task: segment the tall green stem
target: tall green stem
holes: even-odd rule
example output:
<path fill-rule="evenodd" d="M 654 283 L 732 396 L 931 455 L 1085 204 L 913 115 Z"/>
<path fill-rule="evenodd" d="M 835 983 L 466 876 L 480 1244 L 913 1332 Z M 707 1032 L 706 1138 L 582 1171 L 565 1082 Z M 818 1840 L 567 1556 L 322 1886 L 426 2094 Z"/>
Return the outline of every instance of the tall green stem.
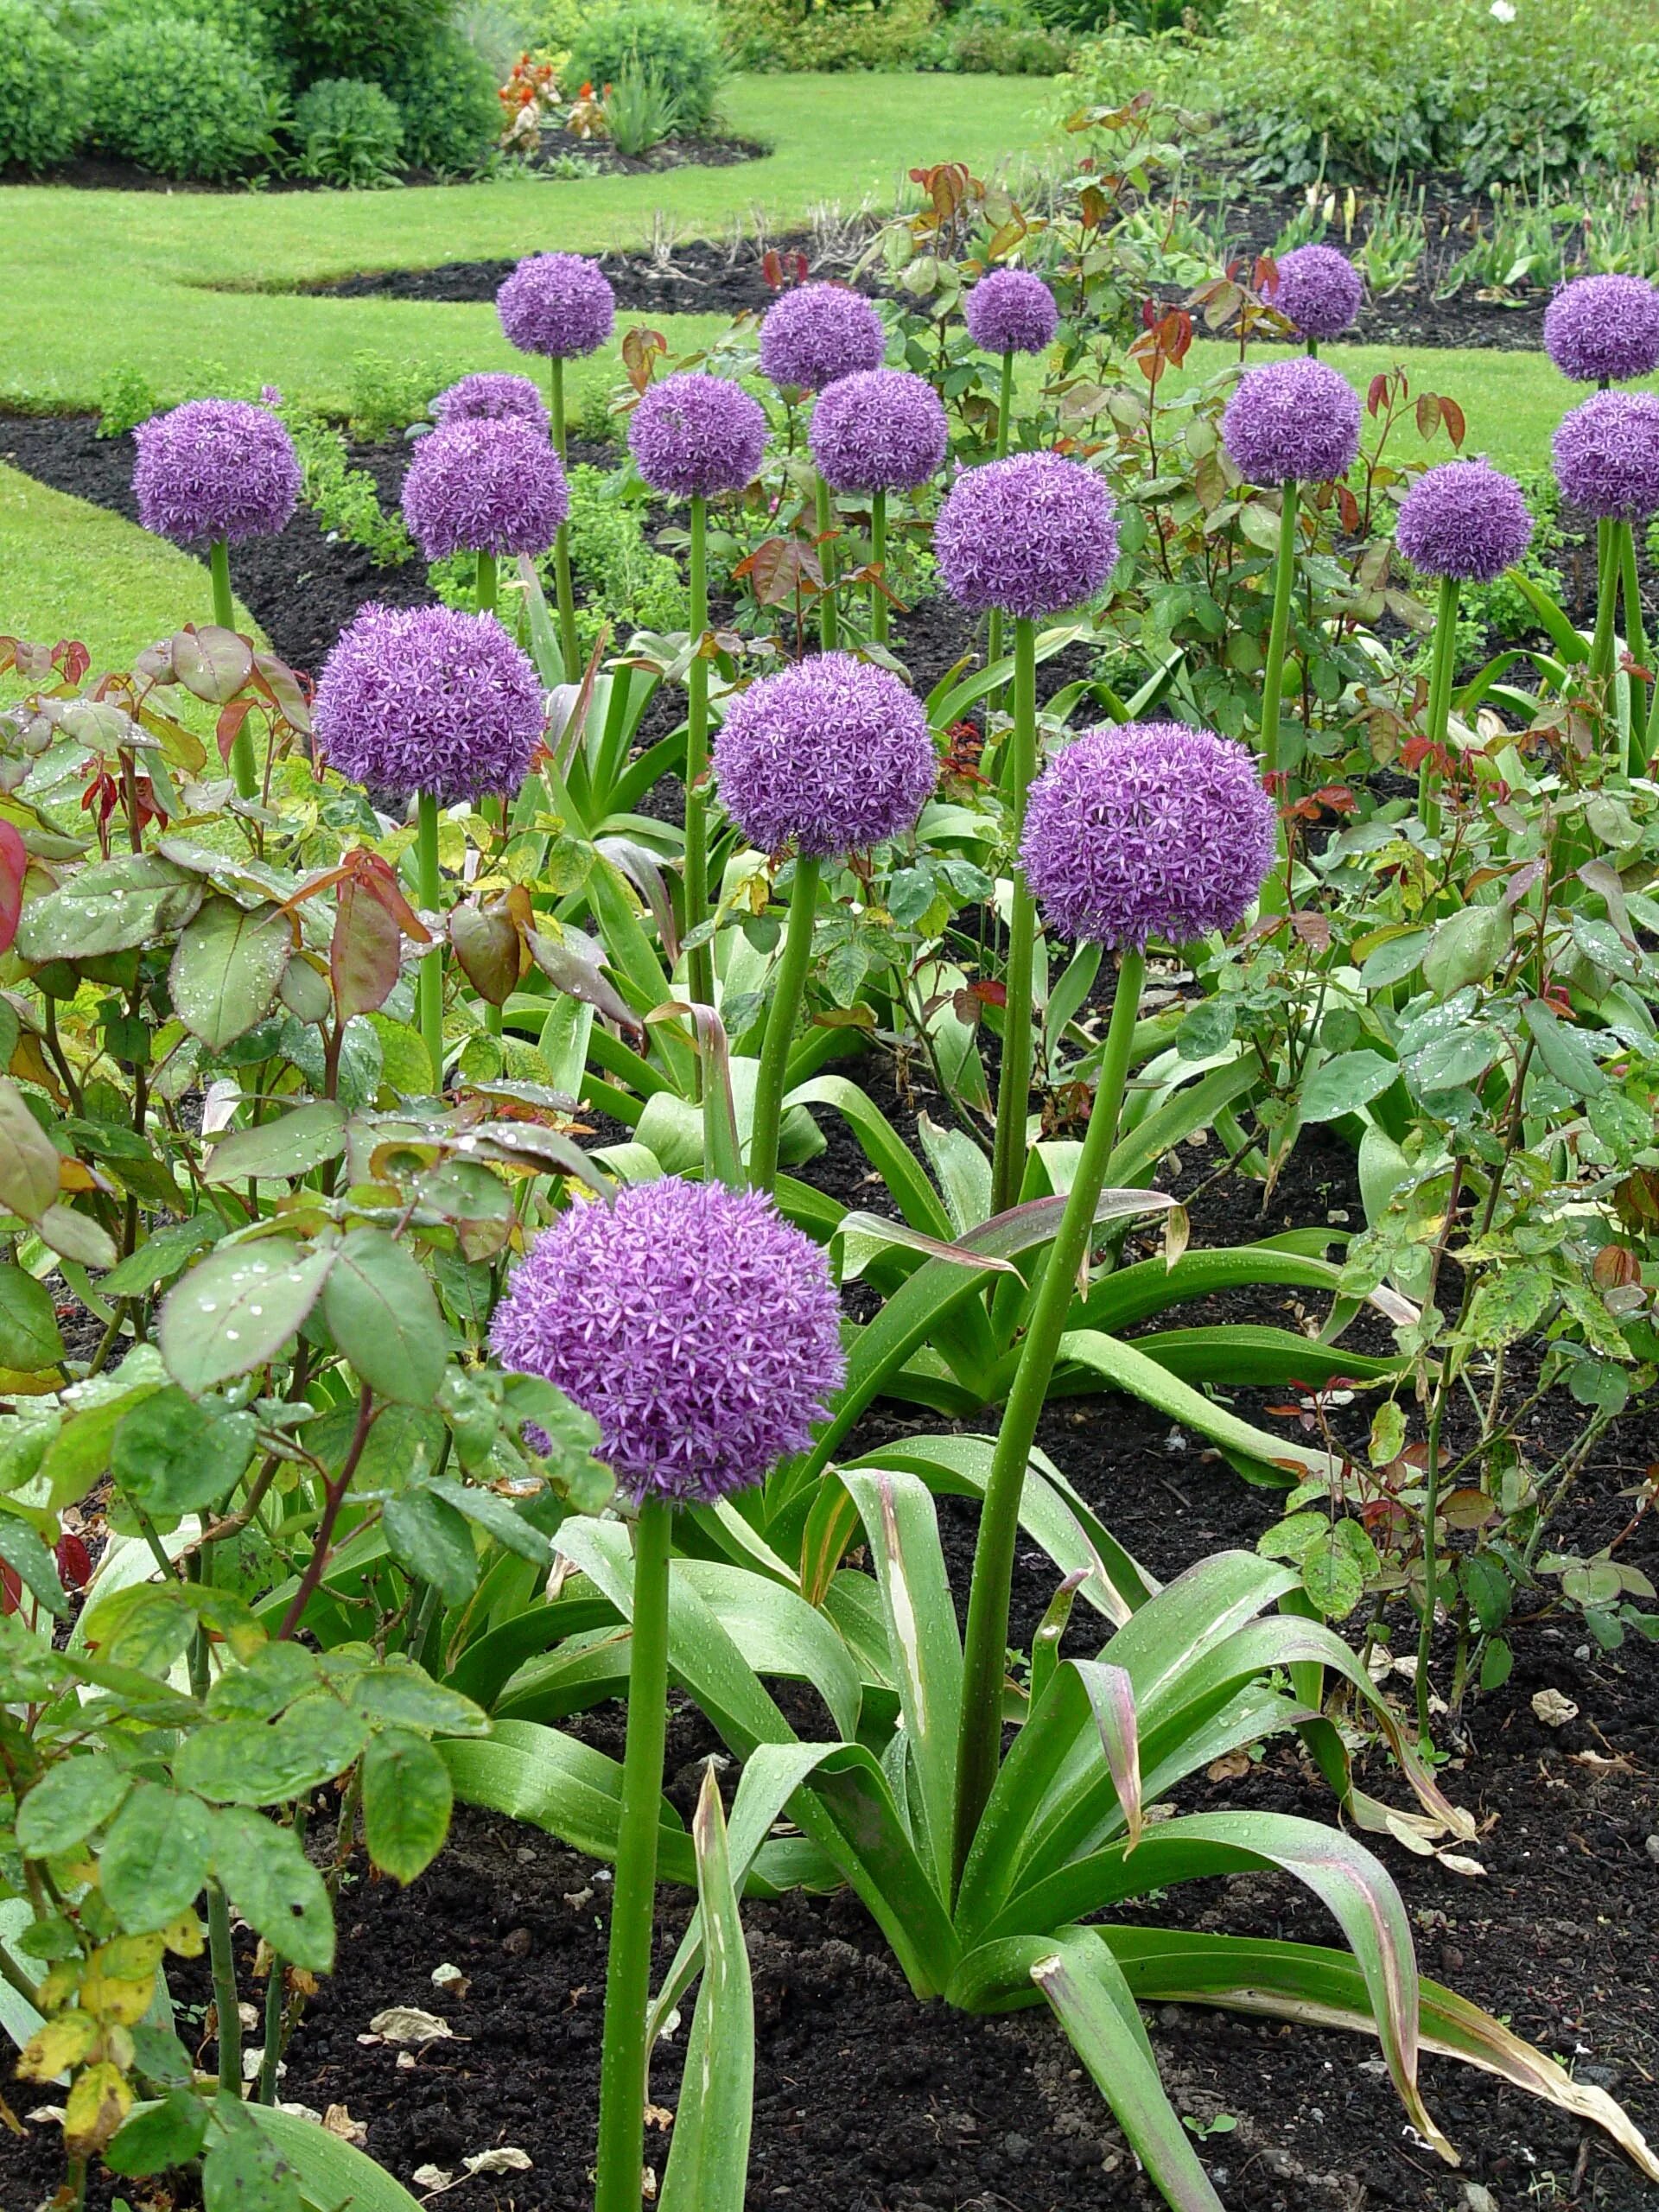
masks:
<path fill-rule="evenodd" d="M 816 531 L 818 538 L 817 555 L 823 579 L 823 589 L 819 601 L 819 627 L 821 649 L 827 652 L 836 650 L 838 643 L 838 624 L 835 595 L 835 543 L 832 533 L 835 528 L 830 487 L 820 473 L 815 475 Z"/>
<path fill-rule="evenodd" d="M 431 1064 L 435 1095 L 442 1092 L 443 1084 L 443 1048 L 442 1023 L 443 961 L 442 946 L 440 941 L 424 957 L 418 974 L 417 997 L 420 1031 Z M 438 836 L 438 810 L 435 796 L 423 791 L 417 795 L 417 880 L 420 905 L 426 912 L 435 916 L 442 899 Z"/>
<path fill-rule="evenodd" d="M 790 1047 L 810 962 L 821 868 L 818 859 L 797 856 L 782 952 L 766 1024 L 756 1082 L 748 1164 L 748 1180 L 752 1187 L 771 1192 L 776 1178 L 783 1101 Z"/>
<path fill-rule="evenodd" d="M 580 657 L 577 641 L 567 521 L 559 526 L 554 545 L 556 596 L 564 681 L 574 684 L 580 680 Z M 566 460 L 568 442 L 566 422 L 563 360 L 556 355 L 550 360 L 550 409 L 553 442 L 562 463 Z"/>
<path fill-rule="evenodd" d="M 604 2014 L 595 2212 L 640 2212 L 647 2050 L 645 2035 L 650 1984 L 658 1822 L 665 1740 L 671 1509 L 663 1499 L 649 1497 L 639 1507 L 635 1535 L 632 1620 L 626 1743 Z"/>
<path fill-rule="evenodd" d="M 220 1881 L 215 1877 L 207 1883 L 208 1939 L 216 2022 L 219 2084 L 221 2090 L 240 2100 L 242 2094 L 242 2042 L 230 1912 L 227 1897 Z"/>
<path fill-rule="evenodd" d="M 1648 667 L 1648 646 L 1633 527 L 1627 520 L 1618 524 L 1626 645 L 1631 660 L 1637 667 Z M 1630 733 L 1626 769 L 1628 774 L 1641 774 L 1647 767 L 1653 735 L 1654 702 L 1659 702 L 1659 683 L 1649 693 L 1640 677 L 1630 676 Z"/>
<path fill-rule="evenodd" d="M 497 613 L 499 595 L 499 575 L 497 557 L 493 553 L 480 550 L 476 554 L 476 575 L 475 597 L 477 611 L 481 613 Z"/>
<path fill-rule="evenodd" d="M 215 539 L 210 548 L 210 565 L 214 622 L 219 626 L 235 632 L 235 609 L 230 575 L 227 542 Z M 252 799 L 259 790 L 249 718 L 245 717 L 232 741 L 229 762 L 239 797 Z"/>
<path fill-rule="evenodd" d="M 1592 677 L 1606 680 L 1612 674 L 1614 626 L 1619 575 L 1619 567 L 1615 522 L 1604 518 L 1598 522 L 1598 567 L 1599 581 L 1596 623 L 1592 643 L 1590 667 Z"/>
<path fill-rule="evenodd" d="M 1438 836 L 1440 826 L 1440 807 L 1435 794 L 1438 770 L 1436 764 L 1446 745 L 1456 658 L 1456 628 L 1460 588 L 1458 580 L 1446 576 L 1440 582 L 1429 685 L 1427 734 L 1431 751 L 1420 766 L 1419 813 L 1426 832 Z"/>
<path fill-rule="evenodd" d="M 1006 458 L 1010 442 L 1014 379 L 1014 353 L 1008 351 L 1001 354 L 995 437 L 995 458 Z"/>
<path fill-rule="evenodd" d="M 1096 1206 L 1115 1147 L 1145 967 L 1144 954 L 1131 950 L 1123 955 L 1089 1126 L 1058 1233 L 1041 1269 L 1025 1341 L 1000 1428 L 980 1522 L 969 1602 L 958 1751 L 954 1864 L 958 1881 L 998 1770 L 1011 1585 L 1020 1500 L 1031 1451 L 1081 1267 L 1089 1249 Z"/>
<path fill-rule="evenodd" d="M 1267 661 L 1263 678 L 1261 738 L 1262 765 L 1267 776 L 1277 775 L 1280 766 L 1280 728 L 1284 664 L 1288 638 L 1292 594 L 1294 578 L 1299 495 L 1295 480 L 1287 480 L 1283 485 L 1281 528 L 1274 574 L 1274 592 Z"/>
<path fill-rule="evenodd" d="M 689 573 L 690 626 L 692 656 L 687 672 L 688 702 L 684 802 L 684 929 L 688 934 L 707 920 L 709 906 L 707 808 L 709 663 L 702 649 L 708 628 L 707 550 L 707 509 L 704 497 L 694 494 L 690 503 L 690 537 Z M 691 1001 L 712 1007 L 715 995 L 713 947 L 707 942 L 693 947 L 688 956 L 688 980 Z"/>
<path fill-rule="evenodd" d="M 879 488 L 872 493 L 871 521 L 871 566 L 875 572 L 870 584 L 871 636 L 876 642 L 886 642 L 889 634 L 889 605 L 885 587 L 887 556 L 887 493 Z"/>
<path fill-rule="evenodd" d="M 1033 1059 L 1032 1015 L 1032 973 L 1036 932 L 1034 904 L 1018 858 L 1027 793 L 1036 766 L 1035 626 L 1029 618 L 1015 619 L 1014 712 L 1006 788 L 1009 803 L 1014 853 L 1011 863 L 1012 900 L 993 1167 L 992 1212 L 1001 1212 L 1018 1202 L 1027 1158 L 1027 1129 Z"/>
<path fill-rule="evenodd" d="M 1426 1746 L 1431 1739 L 1430 1711 L 1432 1650 L 1439 1597 L 1439 1555 L 1437 1525 L 1441 1464 L 1440 1437 L 1447 1382 L 1443 1374 L 1438 1383 L 1428 1428 L 1424 1502 L 1423 1610 L 1420 1628 L 1415 1681 L 1415 1698 L 1419 1739 Z"/>

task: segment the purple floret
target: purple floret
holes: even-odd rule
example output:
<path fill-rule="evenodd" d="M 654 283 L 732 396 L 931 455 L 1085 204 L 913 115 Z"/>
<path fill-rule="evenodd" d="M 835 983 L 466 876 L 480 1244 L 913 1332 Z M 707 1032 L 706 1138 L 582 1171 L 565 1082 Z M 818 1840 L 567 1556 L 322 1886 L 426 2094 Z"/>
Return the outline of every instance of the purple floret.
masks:
<path fill-rule="evenodd" d="M 1037 619 L 1084 604 L 1105 584 L 1117 562 L 1118 541 L 1115 502 L 1100 474 L 1054 453 L 1020 454 L 966 471 L 957 478 L 939 513 L 935 529 L 934 549 L 947 588 L 960 605 L 976 614 L 998 607 L 1017 617 Z"/>
<path fill-rule="evenodd" d="M 1159 722 L 1103 726 L 1084 734 L 1064 750 L 1030 789 L 1020 858 L 1026 878 L 1051 926 L 1075 938 L 1139 950 L 1153 937 L 1179 945 L 1236 925 L 1255 899 L 1275 854 L 1275 814 L 1250 753 L 1236 743 L 1182 725 Z"/>
<path fill-rule="evenodd" d="M 402 498 L 404 520 L 427 560 L 436 560 L 458 552 L 540 555 L 552 546 L 569 511 L 569 491 L 561 462 L 543 429 L 521 417 L 505 419 L 467 418 L 435 429 L 420 441 L 405 478 Z"/>
<path fill-rule="evenodd" d="M 925 378 L 905 371 L 879 369 L 853 373 L 826 386 L 815 404 L 809 438 L 814 460 L 825 481 L 836 492 L 913 491 L 937 473 L 944 457 L 949 433 L 944 406 L 932 385 Z"/>
<path fill-rule="evenodd" d="M 1361 423 L 1360 399 L 1344 377 L 1325 362 L 1297 355 L 1246 370 L 1229 401 L 1222 423 L 1225 450 L 1242 475 L 1252 484 L 1328 481 L 1344 477 L 1357 454 Z"/>
<path fill-rule="evenodd" d="M 1416 480 L 1401 505 L 1395 538 L 1400 550 L 1427 576 L 1459 582 L 1491 582 L 1522 557 L 1530 542 L 1534 524 L 1519 485 L 1481 460 L 1459 460 L 1431 468 Z"/>
<path fill-rule="evenodd" d="M 537 386 L 527 377 L 508 372 L 478 372 L 466 376 L 438 396 L 433 404 L 434 416 L 441 425 L 472 419 L 495 420 L 523 419 L 537 426 L 545 436 L 550 424 L 547 405 Z"/>
<path fill-rule="evenodd" d="M 1300 334 L 1317 340 L 1333 339 L 1352 326 L 1363 302 L 1363 284 L 1359 270 L 1339 251 L 1322 245 L 1312 244 L 1291 250 L 1276 262 L 1276 283 L 1267 296 Z"/>
<path fill-rule="evenodd" d="M 938 762 L 923 706 L 896 675 L 845 653 L 816 656 L 756 683 L 733 701 L 715 746 L 714 764 L 722 802 L 748 842 L 770 855 L 791 845 L 808 858 L 839 857 L 911 831 L 936 785 Z"/>
<path fill-rule="evenodd" d="M 628 444 L 641 474 L 654 490 L 676 497 L 709 496 L 745 489 L 759 470 L 766 440 L 766 418 L 759 403 L 733 381 L 702 372 L 677 373 L 648 388 L 633 410 L 628 428 Z"/>
<path fill-rule="evenodd" d="M 493 616 L 433 607 L 398 611 L 371 603 L 341 635 L 324 664 L 312 715 L 318 744 L 329 766 L 353 780 L 401 795 L 419 790 L 445 804 L 518 791 L 544 728 L 543 695 L 533 666 Z"/>
<path fill-rule="evenodd" d="M 780 1459 L 805 1449 L 845 1375 L 837 1300 L 823 1250 L 779 1216 L 769 1196 L 671 1177 L 621 1190 L 613 1205 L 575 1204 L 542 1234 L 513 1274 L 492 1324 L 492 1349 L 506 1369 L 546 1378 L 599 1424 L 601 1456 L 628 1492 L 689 1503 L 711 1502 L 760 1482 Z"/>
<path fill-rule="evenodd" d="M 1648 393 L 1598 392 L 1566 416 L 1553 439 L 1555 471 L 1563 494 L 1596 519 L 1637 520 L 1659 512 L 1659 397 Z"/>
<path fill-rule="evenodd" d="M 501 285 L 497 296 L 498 313 L 505 337 L 519 352 L 566 359 L 592 354 L 609 340 L 614 325 L 615 299 L 610 284 L 598 264 L 575 254 L 550 253 L 524 259 Z"/>
<path fill-rule="evenodd" d="M 1560 371 L 1573 380 L 1592 383 L 1624 381 L 1647 376 L 1659 367 L 1659 289 L 1643 278 L 1622 275 L 1594 275 L 1576 279 L 1559 290 L 1546 308 L 1543 333 L 1546 350 Z"/>
<path fill-rule="evenodd" d="M 880 366 L 886 350 L 886 334 L 878 312 L 866 297 L 843 286 L 817 282 L 783 294 L 766 313 L 760 334 L 760 365 L 763 373 L 779 387 L 819 391 L 839 378 Z"/>
<path fill-rule="evenodd" d="M 1012 353 L 1040 353 L 1052 341 L 1058 324 L 1058 309 L 1048 286 L 1034 273 L 1003 267 L 982 277 L 967 294 L 964 312 L 969 332 L 980 348 L 995 354 Z"/>
<path fill-rule="evenodd" d="M 287 429 L 266 407 L 247 403 L 207 399 L 188 402 L 137 427 L 134 488 L 143 527 L 180 543 L 206 539 L 233 542 L 280 533 L 292 515 L 301 490 L 301 469 Z"/>

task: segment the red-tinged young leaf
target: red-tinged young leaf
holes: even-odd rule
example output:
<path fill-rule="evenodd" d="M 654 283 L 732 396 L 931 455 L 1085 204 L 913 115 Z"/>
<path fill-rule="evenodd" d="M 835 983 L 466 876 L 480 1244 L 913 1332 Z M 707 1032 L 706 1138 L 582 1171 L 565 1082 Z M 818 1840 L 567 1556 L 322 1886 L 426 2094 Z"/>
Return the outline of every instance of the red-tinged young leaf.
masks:
<path fill-rule="evenodd" d="M 193 695 L 207 703 L 223 705 L 235 697 L 254 672 L 253 648 L 235 632 L 212 624 L 199 628 L 189 625 L 172 640 L 172 660 L 177 677 Z"/>
<path fill-rule="evenodd" d="M 1437 396 L 1431 392 L 1421 395 L 1416 403 L 1415 414 L 1419 433 L 1426 440 L 1433 438 L 1441 423 L 1441 404 Z"/>
<path fill-rule="evenodd" d="M 454 908 L 448 918 L 450 941 L 463 972 L 480 997 L 497 1007 L 503 1005 L 520 978 L 524 957 L 519 934 L 510 913 L 500 906 L 484 907 L 470 903 Z"/>
<path fill-rule="evenodd" d="M 1387 403 L 1389 396 L 1389 379 L 1386 374 L 1378 372 L 1372 379 L 1369 387 L 1366 404 L 1369 413 L 1375 417 Z"/>
<path fill-rule="evenodd" d="M 339 1020 L 342 1026 L 355 1015 L 376 1011 L 383 1005 L 397 981 L 402 935 L 394 915 L 359 874 L 353 874 L 340 885 L 336 920 L 330 947 L 330 973 Z"/>
<path fill-rule="evenodd" d="M 1466 422 L 1464 411 L 1457 402 L 1443 396 L 1440 401 L 1442 423 L 1454 447 L 1461 448 L 1466 438 Z"/>
<path fill-rule="evenodd" d="M 767 607 L 787 604 L 800 594 L 819 594 L 823 588 L 823 568 L 812 546 L 798 538 L 778 537 L 766 540 L 733 571 L 734 576 L 750 579 L 757 602 Z"/>
<path fill-rule="evenodd" d="M 222 709 L 216 723 L 215 736 L 221 760 L 228 764 L 235 741 L 255 704 L 251 698 L 239 697 L 231 701 Z"/>
<path fill-rule="evenodd" d="M 257 652 L 253 655 L 257 685 L 281 713 L 290 727 L 302 734 L 309 734 L 311 727 L 308 683 L 276 656 Z"/>
<path fill-rule="evenodd" d="M 661 333 L 643 326 L 632 326 L 624 335 L 620 350 L 625 371 L 634 391 L 642 396 L 651 383 L 656 361 L 667 355 L 667 341 Z"/>
<path fill-rule="evenodd" d="M 12 823 L 0 819 L 0 954 L 9 950 L 16 936 L 22 912 L 23 885 L 28 866 L 28 855 L 20 834 Z"/>

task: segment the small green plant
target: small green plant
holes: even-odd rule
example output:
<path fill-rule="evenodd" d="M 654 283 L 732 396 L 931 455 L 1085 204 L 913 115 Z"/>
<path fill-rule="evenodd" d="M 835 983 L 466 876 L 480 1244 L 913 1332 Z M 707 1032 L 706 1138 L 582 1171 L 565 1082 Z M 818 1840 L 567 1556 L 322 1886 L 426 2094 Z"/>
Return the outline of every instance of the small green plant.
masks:
<path fill-rule="evenodd" d="M 280 99 L 262 82 L 258 61 L 208 26 L 184 16 L 163 16 L 114 29 L 92 49 L 87 96 L 92 139 L 107 152 L 161 175 L 220 182 L 265 166 L 274 149 L 274 130 L 281 113 Z"/>
<path fill-rule="evenodd" d="M 611 140 L 620 155 L 638 159 L 675 133 L 682 120 L 676 96 L 660 68 L 632 56 L 605 94 L 603 113 Z"/>
<path fill-rule="evenodd" d="M 1420 187 L 1414 200 L 1408 191 L 1399 194 L 1392 188 L 1375 210 L 1368 235 L 1354 256 L 1373 298 L 1387 298 L 1409 286 L 1415 278 L 1424 254 L 1427 235 L 1424 212 L 1424 188 Z"/>
<path fill-rule="evenodd" d="M 152 385 L 142 372 L 129 364 L 116 365 L 108 372 L 99 389 L 98 438 L 107 439 L 125 435 L 159 410 L 160 401 Z"/>
<path fill-rule="evenodd" d="M 728 71 L 718 22 L 703 9 L 672 4 L 672 0 L 627 0 L 594 15 L 579 29 L 572 46 L 567 75 L 572 86 L 588 81 L 599 91 L 647 69 L 655 76 L 676 111 L 676 127 L 695 134 L 709 129 Z"/>
<path fill-rule="evenodd" d="M 428 420 L 431 400 L 447 379 L 428 362 L 399 360 L 370 350 L 362 350 L 352 356 L 349 387 L 348 427 L 353 436 L 367 443 L 403 434 L 410 425 Z"/>
<path fill-rule="evenodd" d="M 372 188 L 396 183 L 404 136 L 404 120 L 395 104 L 379 86 L 354 78 L 320 79 L 304 93 L 296 105 L 293 131 L 301 150 L 296 166 L 300 175 L 327 184 L 346 188 Z"/>
<path fill-rule="evenodd" d="M 303 472 L 302 497 L 327 535 L 364 547 L 376 566 L 393 566 L 412 557 L 413 549 L 400 514 L 384 511 L 373 477 L 367 471 L 350 466 L 345 439 L 339 431 L 309 410 L 290 407 L 283 412 Z"/>
<path fill-rule="evenodd" d="M 27 0 L 0 0 L 0 169 L 15 167 L 31 172 L 48 168 L 67 160 L 77 151 L 85 134 L 84 67 L 79 51 Z"/>

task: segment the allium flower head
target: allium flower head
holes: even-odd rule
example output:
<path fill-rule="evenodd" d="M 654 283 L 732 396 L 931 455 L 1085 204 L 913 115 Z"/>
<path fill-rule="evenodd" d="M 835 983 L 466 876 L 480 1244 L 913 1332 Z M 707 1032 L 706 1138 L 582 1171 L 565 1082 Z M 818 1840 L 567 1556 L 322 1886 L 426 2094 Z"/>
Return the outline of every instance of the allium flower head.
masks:
<path fill-rule="evenodd" d="M 809 858 L 838 857 L 910 831 L 935 787 L 938 765 L 922 705 L 896 675 L 845 652 L 814 656 L 756 683 L 733 701 L 715 742 L 714 764 L 723 803 L 747 840 L 767 854 L 792 843 Z"/>
<path fill-rule="evenodd" d="M 614 324 L 615 300 L 611 286 L 597 263 L 570 253 L 550 253 L 524 258 L 505 281 L 497 295 L 498 315 L 508 341 L 521 352 L 566 359 L 593 353 L 608 340 Z"/>
<path fill-rule="evenodd" d="M 1052 927 L 1075 938 L 1139 949 L 1153 936 L 1177 944 L 1234 927 L 1255 898 L 1275 854 L 1275 810 L 1246 748 L 1230 741 L 1175 723 L 1106 725 L 1085 733 L 1062 751 L 1030 789 L 1020 858 L 1027 880 Z"/>
<path fill-rule="evenodd" d="M 434 416 L 442 426 L 466 419 L 523 419 L 537 426 L 545 437 L 550 428 L 547 405 L 537 386 L 527 377 L 505 372 L 477 372 L 464 377 L 437 397 L 433 404 Z"/>
<path fill-rule="evenodd" d="M 813 458 L 825 481 L 836 492 L 907 491 L 916 489 L 938 470 L 945 454 L 949 432 L 944 406 L 931 382 L 906 371 L 877 369 L 855 372 L 828 385 L 815 404 L 809 435 Z"/>
<path fill-rule="evenodd" d="M 976 346 L 996 355 L 1009 353 L 1039 353 L 1052 341 L 1058 324 L 1058 308 L 1046 283 L 1033 272 L 1001 267 L 982 277 L 968 293 L 964 310 L 968 329 Z"/>
<path fill-rule="evenodd" d="M 766 439 L 766 416 L 759 403 L 734 381 L 703 372 L 681 372 L 649 387 L 634 409 L 628 428 L 628 444 L 645 480 L 658 492 L 678 497 L 707 496 L 744 490 L 759 469 Z"/>
<path fill-rule="evenodd" d="M 1659 397 L 1649 393 L 1598 392 L 1567 415 L 1554 435 L 1554 458 L 1558 481 L 1566 496 L 1597 519 L 1637 520 L 1659 513 Z"/>
<path fill-rule="evenodd" d="M 1363 283 L 1359 271 L 1347 257 L 1334 248 L 1316 243 L 1293 249 L 1278 260 L 1276 286 L 1270 296 L 1272 303 L 1303 336 L 1320 340 L 1335 338 L 1353 325 L 1363 297 Z"/>
<path fill-rule="evenodd" d="M 817 282 L 782 294 L 764 315 L 760 337 L 760 366 L 775 385 L 819 391 L 837 378 L 880 366 L 886 351 L 886 335 L 878 311 L 865 296 L 842 285 Z"/>
<path fill-rule="evenodd" d="M 143 527 L 178 543 L 205 539 L 233 542 L 281 532 L 293 513 L 301 486 L 301 469 L 287 428 L 264 406 L 240 402 L 206 399 L 188 402 L 137 427 L 134 488 Z"/>
<path fill-rule="evenodd" d="M 766 1195 L 668 1177 L 622 1190 L 613 1205 L 575 1205 L 538 1238 L 512 1276 L 492 1325 L 492 1347 L 505 1368 L 545 1377 L 598 1422 L 599 1452 L 635 1497 L 652 1495 L 684 1503 L 710 1502 L 760 1482 L 780 1459 L 809 1446 L 811 1425 L 845 1377 L 837 1299 L 822 1250 L 779 1215 Z"/>
<path fill-rule="evenodd" d="M 1530 541 L 1534 524 L 1519 485 L 1481 460 L 1459 460 L 1431 468 L 1416 480 L 1401 505 L 1396 530 L 1397 546 L 1422 574 L 1433 578 L 1490 582 L 1522 556 Z"/>
<path fill-rule="evenodd" d="M 934 548 L 948 590 L 959 605 L 976 614 L 997 607 L 1018 617 L 1036 619 L 1084 604 L 1103 586 L 1117 561 L 1118 540 L 1115 502 L 1100 474 L 1048 451 L 1015 454 L 962 473 L 952 487 L 935 523 Z"/>
<path fill-rule="evenodd" d="M 317 741 L 329 765 L 355 781 L 404 794 L 415 791 L 430 793 L 442 804 L 518 791 L 545 725 L 543 693 L 532 664 L 493 617 L 432 607 L 400 611 L 371 603 L 341 634 L 324 664 L 312 712 Z"/>
<path fill-rule="evenodd" d="M 1659 288 L 1644 279 L 1626 275 L 1595 275 L 1575 279 L 1556 293 L 1546 309 L 1543 331 L 1546 351 L 1564 376 L 1582 382 L 1620 381 L 1648 376 L 1659 366 Z"/>
<path fill-rule="evenodd" d="M 1266 485 L 1292 480 L 1313 483 L 1344 477 L 1357 454 L 1361 421 L 1360 400 L 1346 379 L 1325 362 L 1296 355 L 1246 370 L 1229 401 L 1223 421 L 1224 444 L 1234 464 L 1250 483 Z"/>
<path fill-rule="evenodd" d="M 540 555 L 552 546 L 570 505 L 563 468 L 544 429 L 520 416 L 504 419 L 467 417 L 436 429 L 420 440 L 404 480 L 401 505 L 409 528 L 428 561 L 460 552 Z"/>

